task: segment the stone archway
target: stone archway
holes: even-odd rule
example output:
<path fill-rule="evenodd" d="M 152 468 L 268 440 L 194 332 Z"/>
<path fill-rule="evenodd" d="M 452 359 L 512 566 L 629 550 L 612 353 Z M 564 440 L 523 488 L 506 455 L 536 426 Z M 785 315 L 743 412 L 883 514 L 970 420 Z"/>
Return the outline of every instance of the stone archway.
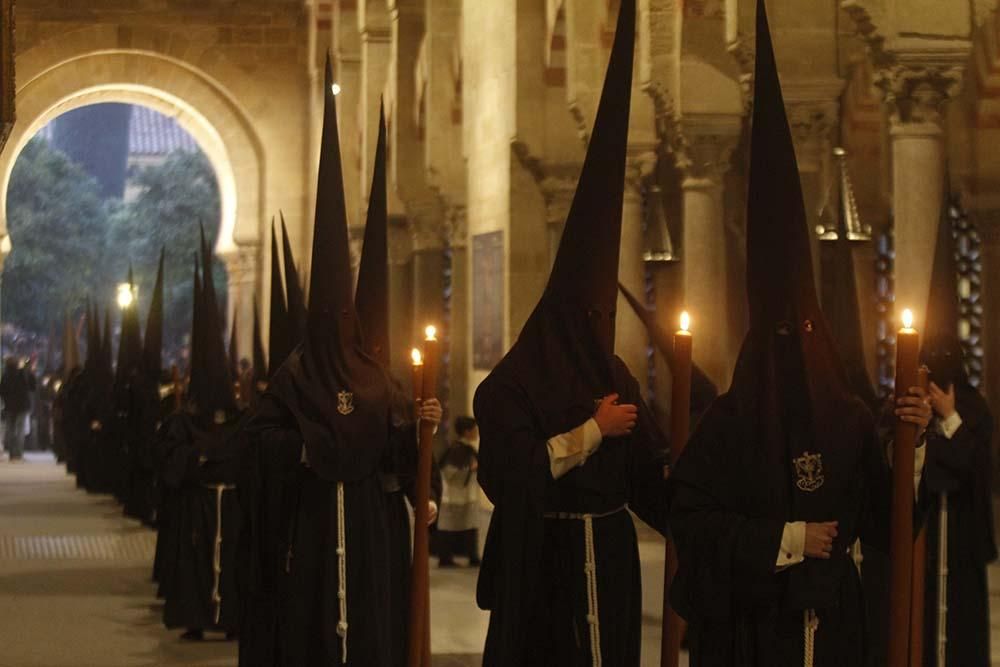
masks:
<path fill-rule="evenodd" d="M 240 308 L 240 349 L 250 350 L 253 294 L 258 273 L 257 264 L 261 222 L 264 218 L 264 164 L 262 147 L 245 113 L 220 84 L 187 63 L 161 54 L 134 50 L 105 50 L 74 56 L 57 63 L 32 62 L 33 49 L 18 57 L 19 68 L 22 58 L 29 64 L 19 81 L 17 93 L 18 116 L 5 151 L 0 156 L 0 239 L 0 266 L 16 240 L 8 236 L 5 199 L 15 161 L 28 141 L 48 122 L 67 111 L 96 103 L 118 102 L 142 105 L 174 118 L 192 136 L 214 168 L 219 184 L 221 203 L 220 233 L 215 250 L 226 263 L 229 276 L 229 304 Z"/>

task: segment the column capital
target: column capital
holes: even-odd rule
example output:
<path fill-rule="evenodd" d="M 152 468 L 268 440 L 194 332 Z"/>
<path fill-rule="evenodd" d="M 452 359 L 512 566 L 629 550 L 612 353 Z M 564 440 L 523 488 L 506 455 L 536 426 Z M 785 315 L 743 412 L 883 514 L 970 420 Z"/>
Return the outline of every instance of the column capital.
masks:
<path fill-rule="evenodd" d="M 730 159 L 739 139 L 742 129 L 742 120 L 740 116 L 727 114 L 707 114 L 702 116 L 688 115 L 683 118 L 680 125 L 682 133 L 678 145 L 673 148 L 678 168 L 682 170 L 687 178 L 704 179 L 720 184 L 723 177 L 730 167 Z"/>
<path fill-rule="evenodd" d="M 799 98 L 791 97 L 788 102 L 788 119 L 797 153 L 798 164 L 800 171 L 809 173 L 821 171 L 832 149 L 832 137 L 839 125 L 839 104 L 836 98 L 819 99 Z"/>
<path fill-rule="evenodd" d="M 425 217 L 421 216 L 411 222 L 410 229 L 413 252 L 442 249 L 444 246 L 445 234 L 446 230 L 440 225 L 433 222 Z"/>
<path fill-rule="evenodd" d="M 640 196 L 647 180 L 654 175 L 658 161 L 655 145 L 651 144 L 643 145 L 630 145 L 627 152 L 626 169 L 626 189 L 625 196 Z"/>
<path fill-rule="evenodd" d="M 252 284 L 256 278 L 257 260 L 259 244 L 251 244 L 241 243 L 218 254 L 226 268 L 229 284 L 234 285 L 241 285 Z"/>
<path fill-rule="evenodd" d="M 949 57 L 938 61 L 923 61 L 901 58 L 897 61 L 876 71 L 875 85 L 882 90 L 890 111 L 890 117 L 893 124 L 931 124 L 940 127 L 942 123 L 944 105 L 961 91 L 964 79 L 965 60 L 957 61 Z"/>
<path fill-rule="evenodd" d="M 445 225 L 445 233 L 448 239 L 450 246 L 456 248 L 462 248 L 466 247 L 468 243 L 467 213 L 465 205 L 455 205 L 448 208 L 446 212 Z"/>

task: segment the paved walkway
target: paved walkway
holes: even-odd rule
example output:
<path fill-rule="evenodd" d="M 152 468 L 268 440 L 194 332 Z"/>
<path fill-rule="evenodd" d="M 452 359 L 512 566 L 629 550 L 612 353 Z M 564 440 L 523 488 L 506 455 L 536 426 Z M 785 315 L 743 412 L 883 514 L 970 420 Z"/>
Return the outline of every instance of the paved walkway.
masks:
<path fill-rule="evenodd" d="M 149 576 L 155 539 L 152 532 L 134 521 L 122 517 L 119 507 L 107 497 L 89 495 L 76 489 L 73 480 L 47 456 L 29 456 L 27 463 L 0 463 L 0 667 L 216 666 L 236 664 L 235 644 L 211 637 L 203 643 L 185 643 L 178 640 L 179 633 L 165 631 L 160 622 L 160 609 Z M 488 617 L 474 606 L 475 570 L 468 569 L 438 570 L 432 569 L 432 606 L 434 667 L 470 667 L 479 663 Z M 662 541 L 643 529 L 640 533 L 644 588 L 643 667 L 658 665 L 660 600 L 662 587 Z M 991 572 L 994 616 L 994 665 L 1000 666 L 1000 568 Z"/>

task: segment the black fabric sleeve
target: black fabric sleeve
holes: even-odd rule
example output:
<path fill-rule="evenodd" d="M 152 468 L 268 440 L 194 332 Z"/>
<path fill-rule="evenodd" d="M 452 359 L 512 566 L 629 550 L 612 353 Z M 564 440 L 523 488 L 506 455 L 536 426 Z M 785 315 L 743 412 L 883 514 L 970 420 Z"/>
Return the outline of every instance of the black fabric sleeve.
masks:
<path fill-rule="evenodd" d="M 669 511 L 668 484 L 664 477 L 664 469 L 667 463 L 667 441 L 651 411 L 640 397 L 637 402 L 639 412 L 637 426 L 631 439 L 630 482 L 629 504 L 631 509 L 646 523 L 665 537 L 668 532 L 668 517 Z"/>

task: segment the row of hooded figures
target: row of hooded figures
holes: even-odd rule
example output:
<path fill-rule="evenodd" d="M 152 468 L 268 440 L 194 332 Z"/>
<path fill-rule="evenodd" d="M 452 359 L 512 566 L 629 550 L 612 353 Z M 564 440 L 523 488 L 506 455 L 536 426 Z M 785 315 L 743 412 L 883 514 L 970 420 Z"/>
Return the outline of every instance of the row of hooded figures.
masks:
<path fill-rule="evenodd" d="M 479 484 L 494 506 L 476 593 L 478 605 L 490 613 L 484 665 L 640 665 L 642 597 L 634 516 L 671 539 L 678 557 L 669 602 L 686 623 L 691 666 L 884 665 L 888 612 L 890 478 L 888 430 L 895 419 L 916 425 L 914 517 L 929 531 L 925 664 L 973 667 L 990 664 L 986 565 L 995 558 L 990 493 L 992 417 L 963 370 L 950 229 L 940 234 L 922 355 L 932 374 L 929 388 L 901 388 L 887 407 L 876 400 L 871 383 L 840 335 L 835 339 L 815 293 L 803 200 L 763 2 L 758 2 L 757 47 L 747 213 L 747 276 L 750 323 L 730 389 L 721 395 L 696 367 L 691 407 L 697 425 L 677 463 L 666 468 L 671 446 L 645 404 L 633 374 L 613 352 L 618 262 L 635 30 L 635 1 L 623 0 L 592 138 L 547 287 L 509 352 L 477 389 L 473 408 L 480 427 Z M 161 372 L 162 262 L 144 340 L 140 340 L 138 314 L 126 312 L 116 374 L 112 373 L 109 332 L 91 312 L 86 362 L 69 374 L 57 401 L 57 435 L 69 469 L 87 490 L 116 493 L 130 513 L 158 529 L 154 575 L 164 602 L 164 623 L 197 639 L 206 629 L 238 636 L 241 666 L 354 665 L 393 667 L 409 664 L 412 503 L 421 419 L 437 425 L 443 412 L 436 399 L 414 407 L 390 369 L 386 229 L 385 123 L 381 125 L 357 289 L 352 274 L 332 77 L 328 66 L 308 304 L 285 241 L 285 276 L 272 272 L 268 360 L 255 321 L 253 366 L 248 370 L 227 359 L 207 244 L 196 260 L 190 370 L 185 377 Z M 649 310 L 625 294 L 670 362 L 671 349 Z"/>

